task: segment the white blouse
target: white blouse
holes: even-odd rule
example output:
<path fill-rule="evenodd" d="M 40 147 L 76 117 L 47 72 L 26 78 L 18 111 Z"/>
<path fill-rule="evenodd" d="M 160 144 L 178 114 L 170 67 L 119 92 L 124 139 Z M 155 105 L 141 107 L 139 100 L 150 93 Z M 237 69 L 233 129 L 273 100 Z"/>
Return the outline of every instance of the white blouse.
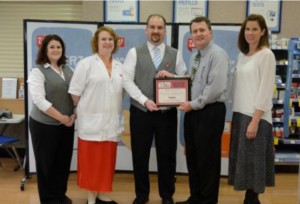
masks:
<path fill-rule="evenodd" d="M 272 124 L 272 116 L 271 112 L 272 106 L 272 99 L 274 88 L 275 79 L 276 65 L 275 57 L 273 53 L 270 49 L 266 48 L 258 52 L 251 56 L 247 56 L 242 53 L 240 53 L 238 57 L 236 70 L 234 71 L 233 84 L 233 112 L 238 112 L 252 117 L 256 109 L 264 111 L 262 118 Z"/>
<path fill-rule="evenodd" d="M 111 78 L 109 75 L 103 62 L 96 53 L 80 61 L 76 67 L 70 84 L 69 93 L 81 97 L 77 106 L 77 125 L 78 135 L 82 140 L 97 141 L 120 141 L 119 137 L 124 129 L 124 120 L 122 112 L 122 84 L 121 63 L 115 60 L 112 61 L 112 65 Z"/>

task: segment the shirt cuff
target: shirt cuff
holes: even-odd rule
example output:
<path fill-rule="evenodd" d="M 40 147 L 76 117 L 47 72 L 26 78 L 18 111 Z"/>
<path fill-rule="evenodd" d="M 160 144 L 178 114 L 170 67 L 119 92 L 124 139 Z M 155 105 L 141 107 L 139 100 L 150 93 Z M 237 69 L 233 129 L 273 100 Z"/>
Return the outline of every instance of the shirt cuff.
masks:
<path fill-rule="evenodd" d="M 201 104 L 200 104 L 196 101 L 191 101 L 190 104 L 193 110 L 198 110 L 202 108 L 203 108 Z"/>
<path fill-rule="evenodd" d="M 36 105 L 40 110 L 44 112 L 49 109 L 52 105 L 53 104 L 47 101 L 41 101 L 37 103 L 36 104 Z"/>
<path fill-rule="evenodd" d="M 143 95 L 142 95 L 139 100 L 139 103 L 144 106 L 145 106 L 145 102 L 149 99 Z"/>

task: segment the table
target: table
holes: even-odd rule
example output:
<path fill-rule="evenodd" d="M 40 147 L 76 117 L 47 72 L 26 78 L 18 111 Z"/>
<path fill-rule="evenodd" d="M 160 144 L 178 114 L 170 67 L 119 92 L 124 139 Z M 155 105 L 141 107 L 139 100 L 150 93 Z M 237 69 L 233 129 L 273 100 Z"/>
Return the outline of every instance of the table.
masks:
<path fill-rule="evenodd" d="M 6 118 L 1 118 L 0 120 L 0 124 L 3 124 L 4 126 L 0 132 L 0 135 L 4 135 L 3 134 L 7 128 L 10 124 L 16 124 L 21 122 L 25 119 L 25 115 L 21 114 L 13 114 L 13 118 L 10 119 Z"/>

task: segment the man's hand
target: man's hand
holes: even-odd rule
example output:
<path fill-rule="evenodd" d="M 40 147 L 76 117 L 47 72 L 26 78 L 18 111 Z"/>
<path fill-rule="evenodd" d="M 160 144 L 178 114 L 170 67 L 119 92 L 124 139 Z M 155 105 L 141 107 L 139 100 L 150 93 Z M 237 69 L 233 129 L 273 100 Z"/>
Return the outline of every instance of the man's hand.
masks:
<path fill-rule="evenodd" d="M 156 78 L 169 78 L 174 77 L 174 74 L 171 73 L 165 70 L 163 70 L 159 71 L 156 75 Z"/>
<path fill-rule="evenodd" d="M 148 99 L 145 103 L 145 105 L 148 109 L 150 111 L 158 111 L 159 109 L 154 102 L 154 101 Z"/>
<path fill-rule="evenodd" d="M 178 111 L 179 110 L 187 112 L 191 112 L 189 111 L 193 110 L 191 106 L 189 101 L 187 101 L 183 103 L 178 107 Z"/>

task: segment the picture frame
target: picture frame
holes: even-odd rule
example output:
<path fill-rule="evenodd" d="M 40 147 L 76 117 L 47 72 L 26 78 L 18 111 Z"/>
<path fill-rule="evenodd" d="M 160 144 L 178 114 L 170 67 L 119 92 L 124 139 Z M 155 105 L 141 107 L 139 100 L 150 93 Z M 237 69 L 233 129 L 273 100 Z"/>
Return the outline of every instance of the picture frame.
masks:
<path fill-rule="evenodd" d="M 171 78 L 154 78 L 153 83 L 154 81 L 154 101 L 158 107 L 176 107 L 185 102 L 191 100 L 191 78 L 189 77 L 173 77 Z"/>
<path fill-rule="evenodd" d="M 279 33 L 281 28 L 281 22 L 282 4 L 282 0 L 247 0 L 246 13 L 246 17 L 250 15 L 251 14 L 259 14 L 263 16 L 264 17 L 267 24 L 269 30 L 273 33 Z"/>
<path fill-rule="evenodd" d="M 104 22 L 130 22 L 134 23 L 139 22 L 140 8 L 139 10 L 140 4 L 139 0 L 130 0 L 122 1 L 108 0 L 104 0 L 103 3 L 104 13 L 103 11 L 104 17 Z"/>
<path fill-rule="evenodd" d="M 174 0 L 173 3 L 173 22 L 176 23 L 188 23 L 194 18 L 198 16 L 208 16 L 208 0 L 192 0 L 194 1 L 186 0 Z"/>

